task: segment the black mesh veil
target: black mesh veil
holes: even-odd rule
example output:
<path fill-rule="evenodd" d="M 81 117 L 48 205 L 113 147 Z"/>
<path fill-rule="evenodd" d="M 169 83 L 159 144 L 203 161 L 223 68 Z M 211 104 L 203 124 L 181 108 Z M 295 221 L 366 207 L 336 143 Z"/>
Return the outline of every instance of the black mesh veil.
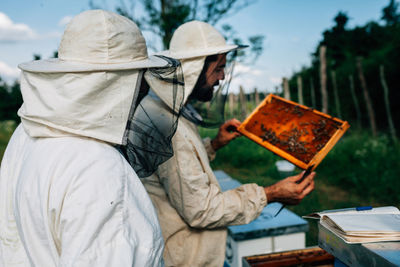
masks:
<path fill-rule="evenodd" d="M 162 57 L 169 62 L 168 67 L 147 69 L 144 76 L 150 87 L 149 92 L 137 106 L 136 108 L 132 107 L 133 112 L 129 117 L 124 137 L 124 145 L 120 146 L 119 149 L 140 178 L 148 177 L 155 172 L 158 166 L 173 156 L 173 150 L 171 140 L 176 131 L 179 116 L 183 105 L 184 93 L 184 85 L 182 69 L 178 60 Z M 154 92 L 162 92 L 158 94 Z"/>
<path fill-rule="evenodd" d="M 229 87 L 232 79 L 235 63 L 235 59 L 237 54 L 237 50 L 236 50 L 228 54 L 226 67 L 224 71 L 225 75 L 225 79 L 219 82 L 221 83 L 214 89 L 213 96 L 211 100 L 207 102 L 203 102 L 195 99 L 189 99 L 182 111 L 182 116 L 194 123 L 202 127 L 210 128 L 214 128 L 218 127 L 225 121 L 225 117 L 224 113 L 226 100 L 229 92 Z"/>

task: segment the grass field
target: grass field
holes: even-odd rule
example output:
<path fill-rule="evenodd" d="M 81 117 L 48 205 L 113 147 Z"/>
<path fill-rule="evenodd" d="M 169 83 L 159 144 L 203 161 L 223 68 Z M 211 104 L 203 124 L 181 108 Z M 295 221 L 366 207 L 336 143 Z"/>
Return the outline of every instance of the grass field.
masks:
<path fill-rule="evenodd" d="M 4 121 L 0 122 L 0 161 L 2 158 L 8 142 L 16 126 L 16 123 L 12 121 Z"/>
<path fill-rule="evenodd" d="M 379 206 L 386 205 L 400 206 L 400 146 L 391 144 L 387 137 L 383 136 L 373 139 L 368 134 L 349 131 L 327 156 L 317 168 L 316 189 L 297 206 L 289 206 L 288 208 L 301 216 L 316 211 L 365 205 Z M 275 166 L 276 161 L 282 159 L 244 137 L 240 137 L 232 142 L 227 146 L 218 151 L 216 159 L 212 163 L 213 169 L 221 169 L 242 183 L 254 182 L 262 186 L 267 186 L 281 179 L 280 175 Z M 310 230 L 307 234 L 307 246 L 317 245 L 317 227 L 315 221 L 310 221 Z M 214 137 L 217 130 L 200 129 L 201 135 Z M 302 171 L 298 169 L 296 173 Z"/>

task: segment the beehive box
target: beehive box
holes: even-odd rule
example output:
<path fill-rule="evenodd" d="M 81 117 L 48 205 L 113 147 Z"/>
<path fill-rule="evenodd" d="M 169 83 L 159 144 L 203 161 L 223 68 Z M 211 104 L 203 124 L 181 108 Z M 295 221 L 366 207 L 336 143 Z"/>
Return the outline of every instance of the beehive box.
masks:
<path fill-rule="evenodd" d="M 248 117 L 241 125 L 238 129 L 243 135 L 299 167 L 306 170 L 309 166 L 313 170 L 333 147 L 349 127 L 349 123 L 300 104 L 293 102 L 272 94 L 269 94 L 263 101 Z"/>
<path fill-rule="evenodd" d="M 315 248 L 310 248 L 268 254 L 255 256 L 249 256 L 243 258 L 243 267 L 281 267 L 285 266 L 287 267 L 310 266 L 319 266 L 323 267 L 334 266 L 334 257 L 322 249 L 317 247 L 313 247 Z"/>

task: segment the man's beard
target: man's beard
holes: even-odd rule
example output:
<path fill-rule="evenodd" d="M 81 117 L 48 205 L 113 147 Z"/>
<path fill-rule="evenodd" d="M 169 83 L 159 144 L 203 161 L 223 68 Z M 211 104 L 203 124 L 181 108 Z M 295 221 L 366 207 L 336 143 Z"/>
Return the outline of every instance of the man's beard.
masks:
<path fill-rule="evenodd" d="M 204 87 L 197 90 L 196 91 L 195 98 L 200 101 L 202 102 L 206 102 L 211 101 L 211 100 L 213 97 L 213 87 Z"/>
<path fill-rule="evenodd" d="M 198 86 L 195 87 L 191 95 L 191 98 L 195 99 L 202 102 L 207 102 L 212 100 L 215 86 L 219 85 L 219 81 L 217 81 L 213 86 L 209 86 L 206 84 Z"/>

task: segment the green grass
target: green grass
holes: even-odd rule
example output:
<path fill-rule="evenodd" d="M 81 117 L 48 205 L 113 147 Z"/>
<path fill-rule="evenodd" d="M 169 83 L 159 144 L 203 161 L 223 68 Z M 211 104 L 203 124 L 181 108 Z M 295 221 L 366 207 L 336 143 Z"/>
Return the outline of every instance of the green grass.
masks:
<path fill-rule="evenodd" d="M 393 144 L 389 138 L 384 135 L 374 138 L 365 133 L 358 132 L 350 135 L 343 139 L 337 146 L 326 158 L 318 169 L 322 173 L 326 176 L 327 181 L 332 184 L 339 184 L 350 192 L 385 203 L 390 203 L 399 205 L 400 201 L 400 144 Z"/>
<path fill-rule="evenodd" d="M 13 121 L 4 121 L 0 122 L 0 162 L 2 158 L 5 150 L 7 146 L 9 140 L 12 134 L 16 127 L 16 123 Z"/>
<path fill-rule="evenodd" d="M 316 211 L 365 205 L 379 206 L 386 205 L 400 206 L 400 147 L 391 143 L 385 135 L 377 138 L 371 138 L 368 134 L 361 132 L 348 132 L 329 153 L 316 170 L 317 174 L 315 190 L 298 205 L 287 207 L 300 216 Z M 262 186 L 268 186 L 281 179 L 274 163 L 281 158 L 244 137 L 232 141 L 229 145 L 219 150 L 216 158 L 211 164 L 214 170 L 221 169 L 242 183 L 254 182 Z M 307 246 L 317 245 L 317 237 L 318 233 L 316 221 L 309 221 L 310 229 L 306 236 Z M 218 131 L 200 128 L 200 135 L 214 137 Z M 295 172 L 301 172 L 298 168 Z"/>

